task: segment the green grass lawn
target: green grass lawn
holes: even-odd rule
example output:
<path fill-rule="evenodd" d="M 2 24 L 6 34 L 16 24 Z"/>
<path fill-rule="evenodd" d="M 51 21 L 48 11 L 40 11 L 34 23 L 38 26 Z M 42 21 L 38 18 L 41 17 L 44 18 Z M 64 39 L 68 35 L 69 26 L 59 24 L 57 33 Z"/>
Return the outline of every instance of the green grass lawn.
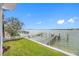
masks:
<path fill-rule="evenodd" d="M 62 56 L 66 55 L 60 52 L 56 51 L 44 46 L 34 42 L 26 39 L 19 39 L 21 40 L 11 41 L 7 41 L 2 44 L 5 46 L 10 46 L 10 50 L 9 48 L 6 52 L 3 53 L 4 56 Z"/>

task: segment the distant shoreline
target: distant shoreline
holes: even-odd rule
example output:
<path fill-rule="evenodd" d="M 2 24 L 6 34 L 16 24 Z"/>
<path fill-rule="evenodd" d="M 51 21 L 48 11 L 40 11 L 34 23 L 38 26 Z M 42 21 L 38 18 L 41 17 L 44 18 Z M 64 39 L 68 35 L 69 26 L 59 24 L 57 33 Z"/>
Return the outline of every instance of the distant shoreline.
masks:
<path fill-rule="evenodd" d="M 79 30 L 79 29 L 24 29 L 27 30 Z"/>

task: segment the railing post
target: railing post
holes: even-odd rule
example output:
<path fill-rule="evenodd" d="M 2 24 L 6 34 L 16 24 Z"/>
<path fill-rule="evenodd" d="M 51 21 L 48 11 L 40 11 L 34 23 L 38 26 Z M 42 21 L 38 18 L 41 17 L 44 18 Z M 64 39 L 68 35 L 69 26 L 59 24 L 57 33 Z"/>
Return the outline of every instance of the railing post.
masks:
<path fill-rule="evenodd" d="M 2 45 L 3 43 L 3 12 L 4 8 L 6 10 L 12 10 L 15 6 L 17 4 L 13 3 L 14 4 L 10 3 L 0 3 L 0 55 L 2 55 L 3 51 Z"/>
<path fill-rule="evenodd" d="M 0 5 L 0 56 L 2 54 L 3 50 L 2 49 L 3 37 L 3 32 L 2 34 L 3 30 L 3 26 L 2 15 L 3 14 L 2 9 L 2 2 Z"/>

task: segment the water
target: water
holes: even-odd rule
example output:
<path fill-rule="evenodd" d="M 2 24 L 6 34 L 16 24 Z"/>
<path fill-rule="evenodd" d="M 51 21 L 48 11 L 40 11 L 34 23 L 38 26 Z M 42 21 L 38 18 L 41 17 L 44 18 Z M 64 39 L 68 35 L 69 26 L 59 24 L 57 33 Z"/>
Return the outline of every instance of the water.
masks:
<path fill-rule="evenodd" d="M 53 47 L 59 48 L 60 49 L 74 54 L 79 55 L 79 45 L 78 47 L 79 41 L 79 30 L 27 30 L 31 33 L 28 34 L 34 35 L 36 36 L 34 37 L 32 37 L 32 39 L 40 42 L 44 44 L 49 45 Z M 60 39 L 52 39 L 51 34 L 58 35 L 59 35 L 60 32 Z M 44 33 L 38 36 L 35 35 L 37 34 L 40 33 Z"/>

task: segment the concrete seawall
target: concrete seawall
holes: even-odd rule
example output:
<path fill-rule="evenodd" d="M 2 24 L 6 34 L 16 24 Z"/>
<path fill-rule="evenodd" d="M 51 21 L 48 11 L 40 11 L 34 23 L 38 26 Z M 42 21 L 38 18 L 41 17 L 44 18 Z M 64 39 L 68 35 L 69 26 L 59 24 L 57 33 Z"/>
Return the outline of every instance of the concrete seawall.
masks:
<path fill-rule="evenodd" d="M 28 38 L 26 39 L 30 40 L 37 43 L 47 47 L 57 51 L 65 54 L 68 56 L 78 56 L 72 53 L 67 52 L 57 48 L 49 46 L 39 42 L 26 37 L 24 38 Z"/>

